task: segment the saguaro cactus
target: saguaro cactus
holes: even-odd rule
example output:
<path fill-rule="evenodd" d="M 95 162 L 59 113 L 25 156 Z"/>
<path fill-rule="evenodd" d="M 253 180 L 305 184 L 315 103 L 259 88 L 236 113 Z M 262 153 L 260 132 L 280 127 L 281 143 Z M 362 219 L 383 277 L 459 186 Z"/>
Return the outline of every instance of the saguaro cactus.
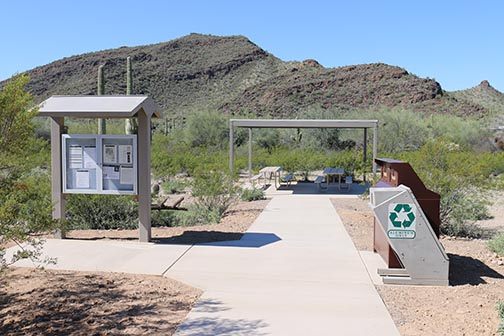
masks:
<path fill-rule="evenodd" d="M 97 94 L 100 95 L 104 95 L 104 94 L 105 88 L 104 90 L 105 83 L 104 78 L 103 65 L 100 65 L 98 69 L 98 85 Z M 98 134 L 106 134 L 106 119 L 98 119 Z"/>
<path fill-rule="evenodd" d="M 126 94 L 131 96 L 132 92 L 132 83 L 133 85 L 132 73 L 131 58 L 127 56 L 127 66 L 126 79 L 127 83 Z M 137 124 L 136 119 L 126 119 L 125 122 L 125 133 L 128 134 L 136 134 L 138 128 Z"/>

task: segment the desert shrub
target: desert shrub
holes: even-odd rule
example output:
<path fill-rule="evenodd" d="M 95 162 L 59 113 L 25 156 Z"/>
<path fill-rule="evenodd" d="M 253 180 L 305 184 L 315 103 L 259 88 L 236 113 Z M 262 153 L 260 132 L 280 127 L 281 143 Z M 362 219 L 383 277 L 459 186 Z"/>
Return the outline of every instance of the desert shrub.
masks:
<path fill-rule="evenodd" d="M 504 232 L 502 232 L 492 237 L 494 238 L 490 239 L 488 243 L 490 250 L 496 253 L 501 256 L 504 256 Z"/>
<path fill-rule="evenodd" d="M 222 216 L 217 208 L 210 208 L 206 206 L 201 204 L 196 203 L 188 206 L 188 211 L 181 213 L 183 212 L 177 214 L 178 220 L 178 224 L 181 226 L 190 226 L 201 225 L 216 224 L 221 220 Z"/>
<path fill-rule="evenodd" d="M 168 194 L 178 194 L 183 192 L 187 184 L 187 182 L 183 180 L 177 179 L 170 179 L 168 180 L 163 182 L 162 185 L 163 190 Z"/>
<path fill-rule="evenodd" d="M 195 202 L 188 207 L 188 211 L 180 216 L 181 224 L 186 226 L 191 225 L 198 225 L 218 223 L 222 217 L 229 208 L 237 199 L 237 188 L 233 186 L 232 180 L 225 174 L 219 171 L 204 171 L 196 173 L 192 187 L 192 193 L 195 198 Z"/>
<path fill-rule="evenodd" d="M 448 140 L 467 149 L 476 148 L 487 142 L 490 134 L 488 129 L 483 128 L 481 121 L 468 119 L 463 119 L 459 117 L 450 115 L 432 115 L 427 119 L 428 127 L 430 130 L 430 137 L 434 138 L 443 137 Z"/>
<path fill-rule="evenodd" d="M 209 169 L 225 171 L 228 169 L 229 159 L 229 152 L 226 144 L 223 149 L 209 146 L 193 147 L 189 146 L 184 142 L 173 139 L 172 132 L 168 135 L 155 134 L 153 138 L 151 160 L 151 165 L 154 175 L 158 177 L 180 173 L 186 173 L 192 176 L 196 171 Z M 245 162 L 246 158 L 241 158 L 235 161 L 236 167 L 246 166 Z"/>
<path fill-rule="evenodd" d="M 193 147 L 206 146 L 224 148 L 227 144 L 228 134 L 228 121 L 225 116 L 215 111 L 199 111 L 191 113 L 187 117 L 185 131 L 185 138 L 187 143 Z"/>
<path fill-rule="evenodd" d="M 368 162 L 364 163 L 363 160 L 363 154 L 362 150 L 349 149 L 345 150 L 334 152 L 332 156 L 328 157 L 326 162 L 326 166 L 331 167 L 340 167 L 344 168 L 347 174 L 353 175 L 357 172 L 361 172 L 365 170 L 365 167 L 370 167 L 371 163 L 371 158 L 368 158 Z"/>
<path fill-rule="evenodd" d="M 1 268 L 20 259 L 30 258 L 37 261 L 44 241 L 39 239 L 39 235 L 61 227 L 57 222 L 52 219 L 51 212 L 52 209 L 50 177 L 47 172 L 38 171 L 25 174 L 19 174 L 11 171 L 8 175 L 0 176 L 0 244 L 2 245 L 8 241 L 12 241 L 23 247 L 26 243 L 30 245 L 29 249 L 21 248 L 13 257 L 10 261 L 4 260 L 4 250 L 0 250 L 0 256 Z"/>
<path fill-rule="evenodd" d="M 420 149 L 423 145 L 428 137 L 429 132 L 426 124 L 420 114 L 407 110 L 398 108 L 389 110 L 385 109 L 380 112 L 380 117 L 379 146 L 382 151 L 395 152 Z"/>
<path fill-rule="evenodd" d="M 440 215 L 441 221 L 441 231 L 445 234 L 455 236 L 480 237 L 484 232 L 473 224 L 476 220 L 488 218 L 488 205 L 485 196 L 486 189 L 492 187 L 488 176 L 492 168 L 482 162 L 476 153 L 464 151 L 458 146 L 443 138 L 428 141 L 418 152 L 401 153 L 400 158 L 409 162 L 429 189 L 441 195 Z"/>
<path fill-rule="evenodd" d="M 280 131 L 277 129 L 258 129 L 254 132 L 253 139 L 255 144 L 260 147 L 266 149 L 270 153 L 272 152 L 273 148 L 277 147 L 280 143 Z"/>
<path fill-rule="evenodd" d="M 241 200 L 249 202 L 257 200 L 261 200 L 265 199 L 265 194 L 263 189 L 259 188 L 254 188 L 250 189 L 243 189 L 241 193 Z"/>
<path fill-rule="evenodd" d="M 151 225 L 154 227 L 171 227 L 179 225 L 180 220 L 176 210 L 152 210 L 151 213 Z"/>
<path fill-rule="evenodd" d="M 504 300 L 499 300 L 497 303 L 496 308 L 498 315 L 501 321 L 500 322 L 498 326 L 497 331 L 502 336 L 504 336 Z"/>
<path fill-rule="evenodd" d="M 69 229 L 134 229 L 138 227 L 138 216 L 137 205 L 130 196 L 108 195 L 97 195 L 73 194 L 68 197 L 66 217 Z"/>
<path fill-rule="evenodd" d="M 341 149 L 340 135 L 340 130 L 335 128 L 333 129 L 323 129 L 308 129 L 305 131 L 306 135 L 306 142 L 308 146 L 313 148 L 334 149 Z"/>

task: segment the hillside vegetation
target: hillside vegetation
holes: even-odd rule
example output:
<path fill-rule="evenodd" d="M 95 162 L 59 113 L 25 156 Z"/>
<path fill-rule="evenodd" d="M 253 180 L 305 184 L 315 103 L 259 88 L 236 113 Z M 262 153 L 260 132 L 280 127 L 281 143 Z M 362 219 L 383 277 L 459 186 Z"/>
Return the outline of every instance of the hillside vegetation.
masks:
<path fill-rule="evenodd" d="M 201 108 L 216 108 L 239 95 L 245 88 L 284 72 L 289 65 L 261 49 L 244 37 L 221 37 L 192 34 L 185 37 L 164 43 L 137 47 L 124 47 L 70 57 L 27 71 L 32 80 L 28 88 L 38 102 L 54 94 L 95 94 L 98 66 L 103 63 L 106 81 L 105 94 L 124 94 L 126 90 L 126 57 L 131 56 L 134 76 L 133 93 L 150 95 L 168 115 L 181 114 L 186 111 Z"/>
<path fill-rule="evenodd" d="M 98 66 L 104 64 L 106 81 L 105 94 L 124 94 L 126 90 L 126 57 L 132 57 L 134 76 L 133 93 L 150 95 L 161 107 L 167 118 L 181 117 L 194 110 L 211 109 L 235 115 L 240 114 L 277 117 L 296 117 L 313 108 L 329 109 L 341 111 L 400 107 L 425 114 L 445 114 L 481 118 L 493 111 L 503 112 L 503 98 L 487 99 L 488 92 L 474 94 L 469 90 L 453 93 L 444 91 L 438 82 L 432 79 L 418 77 L 399 67 L 380 63 L 345 66 L 337 68 L 324 68 L 315 59 L 298 62 L 285 62 L 272 55 L 242 36 L 223 37 L 197 34 L 191 34 L 168 42 L 138 47 L 124 47 L 68 57 L 27 71 L 31 79 L 28 88 L 37 103 L 55 94 L 95 94 Z"/>

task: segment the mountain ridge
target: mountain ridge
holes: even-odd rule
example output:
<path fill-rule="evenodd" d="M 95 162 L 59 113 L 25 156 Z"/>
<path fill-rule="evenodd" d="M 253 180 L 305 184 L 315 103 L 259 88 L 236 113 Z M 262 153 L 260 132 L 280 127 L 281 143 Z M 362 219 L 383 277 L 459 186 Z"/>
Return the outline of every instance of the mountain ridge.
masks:
<path fill-rule="evenodd" d="M 285 62 L 264 50 L 243 36 L 218 36 L 193 33 L 170 41 L 142 46 L 116 48 L 67 57 L 26 71 L 31 78 L 28 88 L 37 103 L 55 94 L 96 94 L 97 66 L 104 64 L 106 94 L 124 94 L 126 90 L 126 58 L 130 55 L 133 65 L 133 94 L 148 94 L 157 102 L 168 117 L 183 116 L 195 109 L 215 109 L 231 115 L 247 114 L 277 117 L 294 117 L 312 107 L 344 110 L 377 108 L 384 106 L 389 108 L 400 107 L 411 109 L 425 114 L 444 113 L 462 116 L 483 117 L 496 110 L 504 116 L 504 99 L 499 92 L 491 94 L 489 89 L 478 94 L 467 90 L 447 92 L 433 79 L 417 77 L 400 67 L 380 63 L 349 65 L 336 68 L 325 68 L 313 59 L 301 61 Z M 492 96 L 492 104 L 484 104 Z"/>

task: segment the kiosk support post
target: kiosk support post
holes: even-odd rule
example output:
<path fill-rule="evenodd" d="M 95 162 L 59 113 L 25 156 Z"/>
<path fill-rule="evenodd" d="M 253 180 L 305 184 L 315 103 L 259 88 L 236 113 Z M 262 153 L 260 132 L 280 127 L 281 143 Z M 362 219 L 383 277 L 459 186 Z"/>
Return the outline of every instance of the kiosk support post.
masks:
<path fill-rule="evenodd" d="M 139 210 L 139 240 L 142 242 L 149 242 L 151 239 L 151 218 L 150 214 L 151 208 L 151 201 L 150 184 L 151 178 L 150 155 L 150 134 L 151 130 L 150 125 L 150 117 L 143 111 L 138 112 L 138 188 Z"/>
<path fill-rule="evenodd" d="M 62 145 L 61 134 L 63 133 L 64 123 L 64 117 L 51 117 L 51 161 L 52 183 L 52 201 L 54 205 L 52 215 L 53 219 L 60 220 L 65 218 L 66 201 L 62 192 L 62 168 L 61 155 Z M 55 231 L 54 237 L 60 239 L 65 238 L 65 233 L 59 229 Z"/>

